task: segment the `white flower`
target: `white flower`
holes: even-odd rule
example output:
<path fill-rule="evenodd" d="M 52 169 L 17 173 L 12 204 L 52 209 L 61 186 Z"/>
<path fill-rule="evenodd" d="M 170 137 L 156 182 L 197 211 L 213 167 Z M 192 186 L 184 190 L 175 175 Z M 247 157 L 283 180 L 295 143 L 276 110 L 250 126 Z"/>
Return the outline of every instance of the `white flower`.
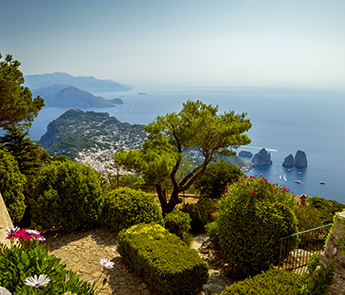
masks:
<path fill-rule="evenodd" d="M 31 235 L 37 234 L 35 235 L 40 235 L 40 233 L 38 231 L 30 229 L 26 229 L 26 232 Z"/>
<path fill-rule="evenodd" d="M 107 259 L 102 258 L 99 262 L 103 268 L 110 269 L 114 267 L 114 263 L 110 261 Z"/>
<path fill-rule="evenodd" d="M 11 295 L 11 293 L 5 288 L 4 287 L 0 287 L 0 295 Z"/>
<path fill-rule="evenodd" d="M 29 286 L 32 286 L 38 288 L 49 283 L 50 281 L 50 280 L 45 274 L 41 274 L 37 279 L 37 275 L 32 276 L 34 277 L 29 277 L 25 279 L 25 284 Z"/>
<path fill-rule="evenodd" d="M 35 239 L 41 242 L 43 242 L 47 240 L 42 236 L 39 237 L 38 237 Z"/>

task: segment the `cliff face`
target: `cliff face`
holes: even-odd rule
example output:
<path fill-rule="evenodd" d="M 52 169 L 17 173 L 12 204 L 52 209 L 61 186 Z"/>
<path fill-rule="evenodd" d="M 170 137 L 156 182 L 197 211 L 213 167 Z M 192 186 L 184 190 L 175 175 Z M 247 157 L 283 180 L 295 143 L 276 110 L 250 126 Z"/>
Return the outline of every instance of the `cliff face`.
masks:
<path fill-rule="evenodd" d="M 257 153 L 253 156 L 252 162 L 254 167 L 263 166 L 267 166 L 272 165 L 271 154 L 267 152 L 265 148 L 263 148 Z"/>
<path fill-rule="evenodd" d="M 283 163 L 282 166 L 288 168 L 292 168 L 294 165 L 294 158 L 292 154 L 289 155 L 285 158 Z"/>
<path fill-rule="evenodd" d="M 307 160 L 306 153 L 304 151 L 298 150 L 296 153 L 294 163 L 296 168 L 306 168 L 307 166 Z"/>

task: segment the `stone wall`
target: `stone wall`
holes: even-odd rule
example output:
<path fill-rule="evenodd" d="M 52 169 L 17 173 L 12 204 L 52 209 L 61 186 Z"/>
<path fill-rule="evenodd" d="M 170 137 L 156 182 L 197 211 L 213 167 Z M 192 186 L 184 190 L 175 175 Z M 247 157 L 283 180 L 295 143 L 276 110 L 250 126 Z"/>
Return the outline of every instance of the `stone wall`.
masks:
<path fill-rule="evenodd" d="M 334 258 L 334 264 L 333 269 L 334 275 L 330 286 L 326 294 L 329 295 L 336 295 L 345 294 L 345 211 L 336 214 L 339 221 L 334 224 L 336 224 L 326 246 L 324 254 L 320 258 L 321 263 L 325 268 Z"/>
<path fill-rule="evenodd" d="M 6 206 L 2 197 L 1 192 L 0 194 L 0 243 L 4 243 L 9 246 L 10 246 L 10 244 L 9 240 L 6 239 L 7 235 L 5 229 L 5 227 L 12 227 L 13 225 L 12 221 L 8 213 Z"/>

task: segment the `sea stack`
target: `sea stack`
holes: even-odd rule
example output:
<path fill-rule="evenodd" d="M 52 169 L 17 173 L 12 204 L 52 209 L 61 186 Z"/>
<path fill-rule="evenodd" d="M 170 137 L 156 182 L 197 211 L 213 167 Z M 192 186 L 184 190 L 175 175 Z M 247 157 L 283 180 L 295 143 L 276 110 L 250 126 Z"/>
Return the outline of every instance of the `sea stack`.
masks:
<path fill-rule="evenodd" d="M 284 167 L 288 168 L 292 168 L 294 165 L 294 158 L 292 154 L 289 154 L 284 160 L 283 164 L 281 165 Z"/>
<path fill-rule="evenodd" d="M 307 160 L 306 153 L 304 151 L 298 150 L 296 153 L 294 161 L 294 164 L 296 168 L 306 168 L 307 166 Z"/>
<path fill-rule="evenodd" d="M 272 165 L 271 154 L 267 152 L 265 148 L 263 148 L 257 153 L 253 156 L 252 162 L 254 167 L 263 166 L 267 166 Z"/>

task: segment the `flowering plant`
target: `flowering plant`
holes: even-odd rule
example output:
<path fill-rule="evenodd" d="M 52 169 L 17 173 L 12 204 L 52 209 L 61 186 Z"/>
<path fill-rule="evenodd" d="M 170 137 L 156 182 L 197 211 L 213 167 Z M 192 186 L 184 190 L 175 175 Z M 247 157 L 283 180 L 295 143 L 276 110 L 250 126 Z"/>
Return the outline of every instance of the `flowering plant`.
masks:
<path fill-rule="evenodd" d="M 255 176 L 249 176 L 251 177 L 244 176 L 238 179 L 238 181 L 231 185 L 228 183 L 222 195 L 222 196 L 229 195 L 235 195 L 242 194 L 254 198 L 259 201 L 280 202 L 285 204 L 295 212 L 298 206 L 293 197 L 293 193 L 288 189 L 284 186 L 280 186 L 276 183 L 272 184 L 264 177 L 263 177 L 261 173 L 259 177 Z"/>
<path fill-rule="evenodd" d="M 13 228 L 13 227 L 10 228 L 6 227 L 5 229 L 7 233 L 7 235 L 6 239 L 15 240 L 22 241 L 20 242 L 27 241 L 31 241 L 36 240 L 42 242 L 46 241 L 45 240 L 45 239 L 38 231 L 29 229 L 21 229 L 18 227 Z"/>

